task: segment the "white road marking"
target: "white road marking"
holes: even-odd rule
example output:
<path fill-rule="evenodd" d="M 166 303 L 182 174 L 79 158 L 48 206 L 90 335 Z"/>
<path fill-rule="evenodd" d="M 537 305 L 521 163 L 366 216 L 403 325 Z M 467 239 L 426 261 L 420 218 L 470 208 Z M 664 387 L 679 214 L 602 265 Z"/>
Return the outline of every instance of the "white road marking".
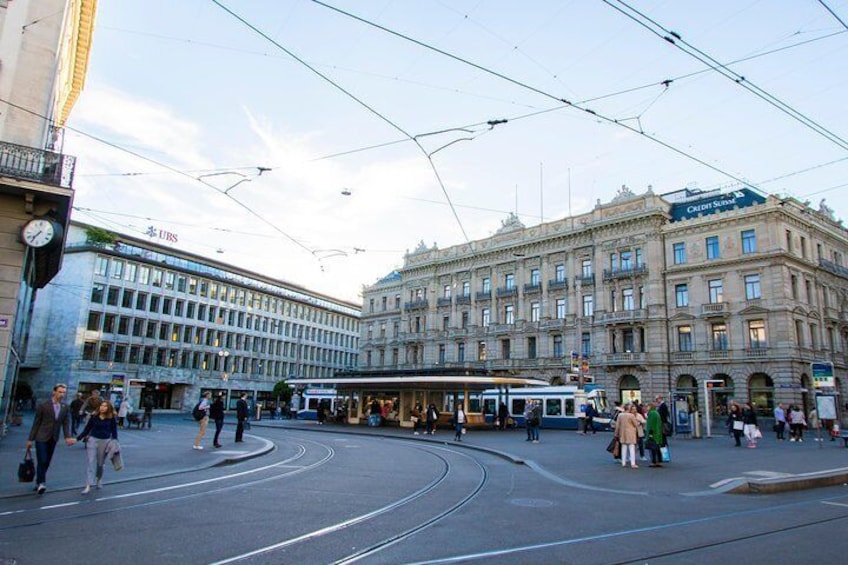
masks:
<path fill-rule="evenodd" d="M 823 504 L 825 504 L 843 507 L 848 507 L 848 503 L 840 503 L 828 501 L 822 501 Z"/>

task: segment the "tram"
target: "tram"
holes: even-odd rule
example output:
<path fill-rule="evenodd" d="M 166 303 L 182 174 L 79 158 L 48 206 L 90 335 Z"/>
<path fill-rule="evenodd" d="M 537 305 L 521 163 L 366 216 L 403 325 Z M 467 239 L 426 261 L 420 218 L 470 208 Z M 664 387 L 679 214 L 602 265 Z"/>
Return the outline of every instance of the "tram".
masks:
<path fill-rule="evenodd" d="M 482 394 L 483 411 L 487 422 L 492 424 L 496 422 L 499 403 L 504 402 L 507 406 L 513 425 L 521 427 L 525 425 L 524 411 L 529 400 L 542 403 L 542 427 L 550 429 L 578 429 L 578 421 L 583 412 L 585 404 L 592 404 L 597 414 L 594 418 L 594 427 L 599 430 L 609 429 L 611 418 L 605 390 L 587 384 L 582 392 L 576 385 L 557 386 L 514 388 L 508 391 L 493 389 L 486 390 Z"/>
<path fill-rule="evenodd" d="M 327 420 L 334 420 L 343 421 L 346 415 L 346 397 L 339 394 L 336 389 L 326 388 L 307 388 L 302 395 L 303 402 L 298 406 L 296 418 L 300 420 L 317 420 L 317 412 L 319 405 L 322 405 L 326 415 Z"/>

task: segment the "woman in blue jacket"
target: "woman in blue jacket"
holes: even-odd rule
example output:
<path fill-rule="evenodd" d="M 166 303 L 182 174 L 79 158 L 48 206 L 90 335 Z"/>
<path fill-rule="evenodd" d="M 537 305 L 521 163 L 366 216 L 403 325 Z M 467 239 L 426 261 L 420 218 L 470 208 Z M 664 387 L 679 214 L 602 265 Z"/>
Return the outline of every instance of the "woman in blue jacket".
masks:
<path fill-rule="evenodd" d="M 118 439 L 118 431 L 115 407 L 108 401 L 104 400 L 100 404 L 97 412 L 92 414 L 83 430 L 77 437 L 78 441 L 82 440 L 86 442 L 86 449 L 87 463 L 85 487 L 81 494 L 85 495 L 89 493 L 92 484 L 96 482 L 96 489 L 102 488 L 102 479 L 106 456 L 106 448 L 109 441 Z"/>

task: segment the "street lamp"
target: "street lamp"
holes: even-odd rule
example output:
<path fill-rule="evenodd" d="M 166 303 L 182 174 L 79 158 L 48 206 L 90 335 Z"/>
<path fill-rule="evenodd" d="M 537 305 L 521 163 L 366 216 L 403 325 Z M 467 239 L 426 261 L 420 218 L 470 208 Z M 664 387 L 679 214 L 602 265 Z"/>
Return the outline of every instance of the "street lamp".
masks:
<path fill-rule="evenodd" d="M 223 349 L 216 352 L 220 360 L 219 363 L 219 367 L 222 371 L 222 378 L 225 382 L 228 380 L 227 367 L 227 360 L 231 353 L 227 350 Z"/>

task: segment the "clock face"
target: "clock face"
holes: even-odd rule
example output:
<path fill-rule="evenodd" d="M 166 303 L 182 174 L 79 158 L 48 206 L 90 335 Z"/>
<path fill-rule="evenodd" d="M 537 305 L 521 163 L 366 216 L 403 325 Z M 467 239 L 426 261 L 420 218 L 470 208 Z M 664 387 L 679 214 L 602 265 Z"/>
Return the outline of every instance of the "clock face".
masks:
<path fill-rule="evenodd" d="M 53 241 L 56 234 L 55 224 L 49 220 L 41 218 L 32 220 L 25 225 L 22 231 L 22 237 L 24 242 L 31 247 L 39 248 L 47 245 Z"/>

